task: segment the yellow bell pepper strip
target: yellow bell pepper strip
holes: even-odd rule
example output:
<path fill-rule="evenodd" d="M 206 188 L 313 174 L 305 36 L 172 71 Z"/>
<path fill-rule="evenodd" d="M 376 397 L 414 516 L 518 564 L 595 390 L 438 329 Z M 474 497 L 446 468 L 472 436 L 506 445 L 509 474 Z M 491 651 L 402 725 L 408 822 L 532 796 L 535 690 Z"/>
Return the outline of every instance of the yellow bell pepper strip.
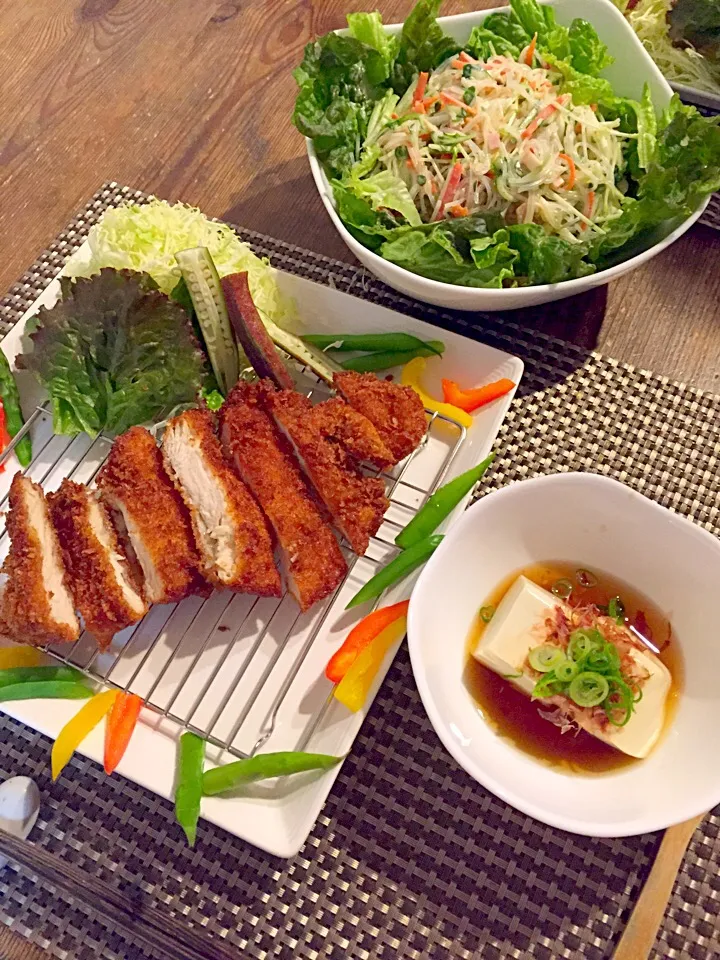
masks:
<path fill-rule="evenodd" d="M 402 615 L 378 634 L 373 641 L 363 649 L 334 691 L 334 697 L 353 712 L 357 712 L 366 701 L 373 682 L 388 652 L 394 644 L 401 640 L 406 631 L 407 621 L 406 615 Z"/>
<path fill-rule="evenodd" d="M 449 403 L 469 413 L 488 404 L 510 392 L 516 385 L 511 379 L 503 378 L 497 381 L 487 384 L 481 387 L 464 390 L 454 381 L 446 379 L 442 380 L 443 393 L 445 402 Z"/>
<path fill-rule="evenodd" d="M 73 755 L 76 749 L 89 733 L 95 728 L 111 709 L 118 695 L 118 690 L 110 690 L 95 694 L 61 730 L 53 746 L 51 755 L 52 777 L 56 780 Z"/>
<path fill-rule="evenodd" d="M 106 726 L 104 752 L 104 767 L 106 774 L 111 775 L 117 767 L 125 753 L 136 725 L 143 706 L 143 700 L 135 694 L 120 692 L 112 705 Z"/>
<path fill-rule="evenodd" d="M 409 604 L 407 600 L 374 611 L 362 619 L 350 632 L 341 646 L 329 660 L 325 672 L 328 679 L 335 683 L 339 683 L 365 647 L 373 641 L 386 627 L 397 619 L 406 616 Z"/>
<path fill-rule="evenodd" d="M 205 740 L 190 732 L 184 732 L 179 739 L 176 776 L 175 803 L 175 811 L 176 819 L 184 831 L 190 846 L 194 846 L 196 838 L 201 806 L 203 773 L 205 753 Z"/>
<path fill-rule="evenodd" d="M 0 647 L 0 670 L 17 667 L 33 667 L 41 665 L 44 661 L 44 656 L 41 651 L 34 647 L 27 646 Z"/>
<path fill-rule="evenodd" d="M 428 395 L 423 389 L 420 382 L 427 363 L 427 357 L 416 357 L 404 366 L 401 373 L 401 383 L 414 389 L 420 397 L 426 409 L 443 415 L 459 423 L 467 428 L 471 427 L 473 423 L 472 417 L 466 412 L 455 406 L 436 400 Z"/>

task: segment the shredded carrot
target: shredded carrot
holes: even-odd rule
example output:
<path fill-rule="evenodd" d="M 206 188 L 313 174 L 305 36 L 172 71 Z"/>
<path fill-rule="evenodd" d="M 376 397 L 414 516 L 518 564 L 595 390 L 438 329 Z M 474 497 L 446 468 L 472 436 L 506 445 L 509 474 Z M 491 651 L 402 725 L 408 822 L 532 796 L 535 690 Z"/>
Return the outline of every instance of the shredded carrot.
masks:
<path fill-rule="evenodd" d="M 470 56 L 466 51 L 462 51 L 457 58 L 465 64 L 470 63 L 477 63 L 480 61 Z"/>
<path fill-rule="evenodd" d="M 393 112 L 391 115 L 391 119 L 396 120 L 394 119 L 398 119 L 398 114 Z"/>
<path fill-rule="evenodd" d="M 595 192 L 591 190 L 587 195 L 584 212 L 585 217 L 591 218 L 593 212 L 595 201 Z M 587 224 L 582 222 L 581 229 L 583 231 L 587 229 Z"/>
<path fill-rule="evenodd" d="M 576 166 L 574 160 L 568 154 L 560 152 L 558 157 L 565 162 L 568 168 L 568 178 L 565 184 L 565 189 L 572 189 L 576 181 Z"/>
<path fill-rule="evenodd" d="M 413 103 L 416 108 L 418 103 L 422 104 L 429 77 L 428 72 L 421 72 L 419 75 L 417 85 L 413 97 Z"/>
<path fill-rule="evenodd" d="M 537 37 L 537 33 L 535 33 L 529 46 L 526 55 L 524 59 L 525 64 L 531 67 L 533 62 L 534 55 L 536 47 Z"/>
<path fill-rule="evenodd" d="M 469 210 L 465 206 L 459 205 L 454 207 L 449 211 L 453 217 L 457 218 L 464 217 L 469 215 Z"/>
<path fill-rule="evenodd" d="M 436 95 L 425 98 L 423 101 L 424 106 L 427 110 L 431 107 L 436 103 L 440 101 L 440 97 Z"/>
<path fill-rule="evenodd" d="M 466 104 L 462 101 L 451 95 L 444 92 L 440 94 L 440 100 L 447 105 L 457 106 L 458 107 L 465 110 L 469 115 L 476 115 L 478 110 Z"/>
<path fill-rule="evenodd" d="M 451 66 L 457 69 L 461 69 L 464 65 L 463 61 L 458 58 L 452 61 L 451 62 Z"/>
<path fill-rule="evenodd" d="M 598 108 L 598 105 L 596 104 L 590 104 L 590 107 L 593 112 L 597 112 Z"/>

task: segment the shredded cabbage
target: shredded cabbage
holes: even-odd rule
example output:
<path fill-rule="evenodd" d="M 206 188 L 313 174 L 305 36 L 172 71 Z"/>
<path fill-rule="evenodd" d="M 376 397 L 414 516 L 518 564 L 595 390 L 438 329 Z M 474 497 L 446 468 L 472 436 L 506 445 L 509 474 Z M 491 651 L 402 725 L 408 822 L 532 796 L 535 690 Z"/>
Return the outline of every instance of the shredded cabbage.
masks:
<path fill-rule="evenodd" d="M 207 247 L 221 277 L 236 272 L 247 271 L 252 296 L 261 317 L 287 329 L 292 323 L 295 312 L 293 302 L 278 290 L 275 274 L 268 261 L 260 258 L 225 224 L 211 221 L 197 209 L 181 203 L 171 204 L 162 200 L 155 199 L 143 204 L 131 203 L 107 210 L 99 223 L 91 229 L 88 240 L 91 251 L 90 259 L 71 259 L 64 272 L 71 277 L 87 277 L 97 273 L 104 267 L 142 271 L 151 275 L 164 294 L 171 294 L 181 276 L 175 257 L 175 252 L 197 246 Z"/>
<path fill-rule="evenodd" d="M 690 46 L 683 48 L 674 46 L 670 37 L 667 16 L 673 5 L 673 0 L 641 0 L 633 9 L 628 9 L 628 0 L 614 0 L 657 65 L 668 80 L 714 94 L 720 94 L 720 67 L 711 63 L 701 54 Z"/>

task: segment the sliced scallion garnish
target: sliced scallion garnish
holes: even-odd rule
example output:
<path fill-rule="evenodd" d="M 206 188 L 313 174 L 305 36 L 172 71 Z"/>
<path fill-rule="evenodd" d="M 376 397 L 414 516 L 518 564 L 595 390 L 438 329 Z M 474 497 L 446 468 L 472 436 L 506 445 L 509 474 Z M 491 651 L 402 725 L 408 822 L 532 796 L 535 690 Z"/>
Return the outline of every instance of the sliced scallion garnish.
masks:
<path fill-rule="evenodd" d="M 495 612 L 495 607 L 492 605 L 485 605 L 480 610 L 480 617 L 483 622 L 487 624 L 491 621 L 493 616 Z"/>
<path fill-rule="evenodd" d="M 576 675 L 568 686 L 567 694 L 571 700 L 581 707 L 590 707 L 598 705 L 604 701 L 610 691 L 608 680 L 600 674 L 590 671 L 584 671 Z"/>
<path fill-rule="evenodd" d="M 549 644 L 544 644 L 530 650 L 528 654 L 528 661 L 531 667 L 538 672 L 545 673 L 552 671 L 566 660 L 565 654 L 560 647 Z"/>

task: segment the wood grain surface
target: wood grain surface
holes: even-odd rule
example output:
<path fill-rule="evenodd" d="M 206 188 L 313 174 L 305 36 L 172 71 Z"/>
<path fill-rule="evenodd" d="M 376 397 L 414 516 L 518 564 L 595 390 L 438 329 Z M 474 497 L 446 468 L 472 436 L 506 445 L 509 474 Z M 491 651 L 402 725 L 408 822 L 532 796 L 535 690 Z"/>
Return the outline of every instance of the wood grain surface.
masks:
<path fill-rule="evenodd" d="M 311 37 L 341 25 L 345 11 L 368 8 L 367 0 L 69 0 L 8 0 L 0 5 L 0 289 L 6 289 L 107 178 L 201 207 L 204 211 L 341 259 L 353 260 L 329 222 L 311 180 L 302 139 L 289 121 L 295 92 L 291 71 Z M 607 288 L 545 308 L 525 312 L 520 321 L 666 375 L 716 392 L 720 387 L 720 234 L 701 225 L 647 266 Z M 411 0 L 373 0 L 388 22 L 404 18 Z M 447 0 L 443 12 L 454 13 L 491 5 L 498 0 Z"/>

